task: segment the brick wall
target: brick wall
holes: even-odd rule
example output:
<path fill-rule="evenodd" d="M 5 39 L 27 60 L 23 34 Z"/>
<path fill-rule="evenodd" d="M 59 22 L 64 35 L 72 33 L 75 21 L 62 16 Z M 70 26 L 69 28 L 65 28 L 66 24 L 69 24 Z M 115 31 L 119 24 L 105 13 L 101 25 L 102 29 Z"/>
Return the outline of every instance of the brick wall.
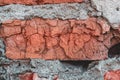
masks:
<path fill-rule="evenodd" d="M 111 1 L 109 0 L 52 0 L 0 0 L 0 39 L 0 71 L 1 69 L 0 75 L 0 79 L 7 80 L 42 80 L 40 79 L 47 80 L 57 80 L 59 79 L 64 80 L 68 80 L 67 76 L 70 76 L 69 80 L 77 80 L 81 79 L 86 80 L 96 80 L 96 78 L 99 80 L 103 80 L 105 72 L 109 70 L 120 69 L 119 59 L 119 55 L 120 29 L 120 1 L 118 0 Z M 104 77 L 109 76 L 107 73 Z M 111 66 L 113 65 L 119 65 L 117 66 Z M 85 75 L 89 75 L 86 78 Z M 107 78 L 104 79 L 107 80 Z"/>

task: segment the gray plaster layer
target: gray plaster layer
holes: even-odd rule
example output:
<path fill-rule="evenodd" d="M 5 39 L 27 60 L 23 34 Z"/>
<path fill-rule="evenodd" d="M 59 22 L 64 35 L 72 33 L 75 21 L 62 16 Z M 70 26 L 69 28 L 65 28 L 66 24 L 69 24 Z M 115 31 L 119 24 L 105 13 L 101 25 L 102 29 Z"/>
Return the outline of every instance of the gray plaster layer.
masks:
<path fill-rule="evenodd" d="M 54 19 L 52 18 L 68 19 L 72 18 L 79 19 L 84 19 L 88 18 L 87 12 L 88 14 L 87 4 L 83 3 L 79 4 L 80 3 L 64 3 L 62 4 L 52 4 L 40 5 L 28 6 L 16 4 L 14 4 L 3 6 L 0 7 L 0 20 L 3 21 L 11 19 L 28 19 L 33 17 L 37 17 L 36 16 L 38 17 L 47 18 Z"/>
<path fill-rule="evenodd" d="M 115 70 L 120 69 L 120 58 L 114 58 L 101 61 L 98 61 L 94 63 L 94 62 L 89 64 L 90 69 L 83 69 L 86 67 L 84 66 L 78 62 L 73 62 L 77 64 L 77 65 L 69 63 L 70 62 L 62 62 L 58 60 L 51 61 L 47 60 L 49 61 L 37 59 L 25 60 L 11 60 L 4 58 L 1 57 L 0 65 L 3 65 L 1 66 L 0 67 L 0 80 L 2 79 L 5 80 L 19 80 L 18 75 L 21 74 L 28 72 L 34 72 L 38 74 L 40 78 L 46 78 L 48 80 L 53 80 L 54 76 L 57 75 L 58 75 L 60 80 L 103 80 L 103 75 L 109 70 Z M 96 63 L 98 64 L 95 64 Z"/>
<path fill-rule="evenodd" d="M 115 26 L 117 25 L 115 24 L 120 24 L 120 0 L 91 0 L 92 4 L 93 7 L 97 9 L 95 10 L 97 10 L 102 13 L 103 17 L 104 17 L 111 23 Z"/>
<path fill-rule="evenodd" d="M 2 38 L 0 38 L 0 56 L 5 56 L 5 46 L 4 42 Z"/>

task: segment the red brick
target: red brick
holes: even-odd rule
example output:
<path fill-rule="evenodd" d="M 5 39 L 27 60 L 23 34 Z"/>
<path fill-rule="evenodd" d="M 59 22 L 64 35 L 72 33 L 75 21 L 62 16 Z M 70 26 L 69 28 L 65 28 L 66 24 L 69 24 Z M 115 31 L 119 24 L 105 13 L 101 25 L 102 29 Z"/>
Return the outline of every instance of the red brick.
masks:
<path fill-rule="evenodd" d="M 33 77 L 34 73 L 27 73 L 19 75 L 20 80 L 33 80 Z"/>
<path fill-rule="evenodd" d="M 22 80 L 48 80 L 46 78 L 42 78 L 38 77 L 38 74 L 36 73 L 31 73 L 33 72 L 29 73 L 31 72 L 27 73 L 26 73 L 19 75 L 19 79 Z"/>
<path fill-rule="evenodd" d="M 22 35 L 21 34 L 19 35 L 15 35 L 10 37 L 6 39 L 6 48 L 7 52 L 6 55 L 7 57 L 12 56 L 10 57 L 14 59 L 25 58 L 25 54 L 26 42 Z"/>
<path fill-rule="evenodd" d="M 13 3 L 16 4 L 25 4 L 29 5 L 42 4 L 49 4 L 54 3 L 52 4 L 57 3 L 65 3 L 78 2 L 82 2 L 84 0 L 0 0 L 0 5 L 13 4 Z"/>
<path fill-rule="evenodd" d="M 70 60 L 98 60 L 107 58 L 108 54 L 107 53 L 108 50 L 105 45 L 111 45 L 110 41 L 112 37 L 108 32 L 110 28 L 109 25 L 107 25 L 105 21 L 101 19 L 100 20 L 95 18 L 90 18 L 86 20 L 63 20 L 55 19 L 53 20 L 49 19 L 33 18 L 35 19 L 27 20 L 16 20 L 3 22 L 0 34 L 0 36 L 4 38 L 6 46 L 6 55 L 8 58 L 15 59 L 37 58 L 47 59 L 51 59 Z M 103 27 L 107 26 L 106 27 L 108 28 L 101 28 Z M 107 43 L 104 42 L 107 41 Z"/>
<path fill-rule="evenodd" d="M 118 70 L 113 70 L 106 72 L 104 76 L 104 80 L 120 80 L 120 69 Z"/>
<path fill-rule="evenodd" d="M 3 30 L 5 34 L 3 35 L 10 36 L 16 34 L 17 34 L 21 33 L 21 29 L 18 25 L 18 27 L 16 27 L 4 26 L 4 30 Z"/>

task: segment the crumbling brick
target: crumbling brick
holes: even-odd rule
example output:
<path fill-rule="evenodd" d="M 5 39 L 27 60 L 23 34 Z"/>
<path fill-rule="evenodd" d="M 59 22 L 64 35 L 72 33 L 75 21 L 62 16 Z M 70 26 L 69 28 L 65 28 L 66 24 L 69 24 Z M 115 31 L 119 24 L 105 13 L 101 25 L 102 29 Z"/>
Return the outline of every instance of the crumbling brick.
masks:
<path fill-rule="evenodd" d="M 30 72 L 32 73 L 28 72 L 20 75 L 19 74 L 19 79 L 22 80 L 48 80 L 45 78 L 40 78 L 37 73 L 34 73 Z"/>
<path fill-rule="evenodd" d="M 56 3 L 67 3 L 71 2 L 69 3 L 76 2 L 82 2 L 84 0 L 0 0 L 0 5 L 13 4 L 25 4 L 29 5 L 42 4 L 48 4 L 51 3 L 49 4 L 53 3 L 51 4 Z"/>
<path fill-rule="evenodd" d="M 120 80 L 120 69 L 118 70 L 113 70 L 106 72 L 104 76 L 104 80 Z"/>
<path fill-rule="evenodd" d="M 4 38 L 4 41 L 6 45 L 6 55 L 8 58 L 15 59 L 37 58 L 48 59 L 72 60 L 98 60 L 107 58 L 107 53 L 108 49 L 106 47 L 103 42 L 99 41 L 98 37 L 102 37 L 104 41 L 106 39 L 104 35 L 105 33 L 107 37 L 107 32 L 108 32 L 110 28 L 104 20 L 102 22 L 101 20 L 103 19 L 90 18 L 86 20 L 65 20 L 53 19 L 55 20 L 49 19 L 34 18 L 30 20 L 15 20 L 7 22 L 3 22 L 2 29 L 1 27 L 1 32 L 0 36 Z M 110 39 L 108 37 L 108 39 L 110 43 Z"/>

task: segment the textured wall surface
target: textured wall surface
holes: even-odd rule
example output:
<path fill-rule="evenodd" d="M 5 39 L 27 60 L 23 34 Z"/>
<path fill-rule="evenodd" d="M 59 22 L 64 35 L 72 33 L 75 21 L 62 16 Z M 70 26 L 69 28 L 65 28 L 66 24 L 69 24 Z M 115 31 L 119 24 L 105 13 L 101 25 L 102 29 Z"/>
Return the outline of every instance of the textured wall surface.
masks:
<path fill-rule="evenodd" d="M 29 6 L 16 4 L 12 4 L 4 6 L 1 6 L 0 9 L 1 13 L 0 11 L 0 20 L 3 21 L 14 19 L 30 19 L 34 17 L 48 18 L 51 19 L 59 18 L 60 19 L 74 19 L 72 18 L 79 19 L 86 19 L 88 18 L 88 14 L 86 13 L 88 13 L 87 4 L 83 3 L 80 4 L 76 3 L 66 4 L 68 3 L 62 3 L 60 4 L 51 4 L 41 5 L 37 5 Z"/>
<path fill-rule="evenodd" d="M 0 0 L 0 80 L 111 80 L 118 80 L 120 79 L 119 75 L 120 65 L 120 25 L 120 0 Z"/>
<path fill-rule="evenodd" d="M 98 11 L 102 13 L 103 17 L 105 17 L 114 27 L 118 27 L 115 25 L 119 24 L 120 26 L 120 1 L 118 0 L 91 0 L 93 4 L 92 4 Z"/>
<path fill-rule="evenodd" d="M 6 46 L 6 56 L 13 59 L 20 59 L 33 58 L 52 59 L 68 60 L 72 59 L 79 60 L 96 60 L 103 59 L 107 58 L 107 53 L 108 51 L 105 45 L 99 38 L 100 37 L 104 39 L 103 41 L 107 40 L 109 41 L 108 44 L 110 44 L 110 39 L 105 39 L 104 32 L 105 34 L 108 30 L 109 32 L 110 27 L 104 20 L 100 19 L 96 22 L 97 19 L 95 18 L 91 18 L 83 21 L 81 20 L 64 20 L 64 21 L 57 19 L 52 20 L 48 19 L 45 19 L 35 18 L 31 20 L 22 20 L 24 21 L 17 20 L 9 21 L 4 22 L 1 27 L 1 36 L 4 37 L 5 42 Z M 112 36 L 107 36 L 110 37 Z"/>
<path fill-rule="evenodd" d="M 120 70 L 115 70 L 117 71 L 110 71 L 105 74 L 104 79 L 105 80 L 120 80 Z"/>
<path fill-rule="evenodd" d="M 68 2 L 66 3 L 73 2 L 82 2 L 84 0 L 1 0 L 0 3 L 0 5 L 13 4 L 22 4 L 31 5 L 42 4 L 46 4 L 53 3 L 51 4 L 58 3 L 64 3 Z"/>

